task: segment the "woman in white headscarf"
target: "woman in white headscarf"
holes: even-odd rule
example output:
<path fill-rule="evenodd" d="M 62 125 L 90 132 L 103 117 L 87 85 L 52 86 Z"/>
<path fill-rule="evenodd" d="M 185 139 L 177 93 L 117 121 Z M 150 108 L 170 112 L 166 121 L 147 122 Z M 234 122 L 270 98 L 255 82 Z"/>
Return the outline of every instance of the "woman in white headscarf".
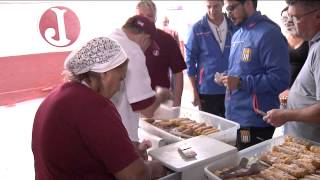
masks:
<path fill-rule="evenodd" d="M 117 42 L 107 37 L 100 37 L 90 41 L 79 50 L 74 51 L 66 58 L 65 65 L 68 81 L 50 93 L 41 104 L 35 116 L 32 135 L 32 146 L 35 162 L 35 180 L 55 179 L 59 180 L 66 179 L 147 179 L 161 175 L 164 171 L 158 162 L 145 162 L 140 158 L 132 144 L 124 127 L 121 121 L 121 117 L 112 103 L 109 99 L 119 90 L 120 82 L 125 78 L 128 60 L 126 54 Z"/>

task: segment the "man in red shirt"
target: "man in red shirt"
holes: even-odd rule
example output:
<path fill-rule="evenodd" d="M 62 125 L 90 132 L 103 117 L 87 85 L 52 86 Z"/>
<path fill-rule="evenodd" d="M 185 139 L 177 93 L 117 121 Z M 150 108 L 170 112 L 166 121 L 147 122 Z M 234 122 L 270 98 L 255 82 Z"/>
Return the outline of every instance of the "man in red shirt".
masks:
<path fill-rule="evenodd" d="M 174 97 L 173 106 L 180 106 L 181 102 L 181 98 L 183 89 L 183 70 L 186 69 L 186 65 L 180 50 L 179 46 L 171 35 L 159 29 L 158 28 L 153 38 L 159 46 L 159 49 L 154 49 L 148 48 L 146 52 L 146 61 L 148 70 L 151 80 L 151 84 L 153 89 L 157 86 L 159 86 L 172 89 Z M 155 23 L 156 19 L 156 8 L 155 4 L 151 1 L 140 1 L 136 7 L 136 14 L 141 15 L 147 17 L 151 21 Z M 172 72 L 174 81 L 173 85 L 171 86 L 169 70 Z"/>

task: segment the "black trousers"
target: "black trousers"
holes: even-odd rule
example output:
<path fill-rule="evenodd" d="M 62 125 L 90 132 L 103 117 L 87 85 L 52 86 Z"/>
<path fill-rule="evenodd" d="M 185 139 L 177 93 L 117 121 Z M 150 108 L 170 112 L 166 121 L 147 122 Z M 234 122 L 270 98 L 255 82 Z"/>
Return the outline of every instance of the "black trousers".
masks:
<path fill-rule="evenodd" d="M 250 128 L 240 128 L 237 132 L 237 136 L 236 147 L 237 147 L 239 151 L 246 148 L 254 145 L 269 139 L 271 139 L 274 133 L 275 129 L 275 127 L 265 127 L 263 128 L 254 127 Z"/>
<path fill-rule="evenodd" d="M 214 95 L 205 95 L 201 94 L 199 95 L 201 103 L 201 107 L 200 110 L 203 111 L 216 115 L 220 116 L 221 117 L 225 117 L 225 103 L 224 105 L 225 96 L 224 94 Z"/>

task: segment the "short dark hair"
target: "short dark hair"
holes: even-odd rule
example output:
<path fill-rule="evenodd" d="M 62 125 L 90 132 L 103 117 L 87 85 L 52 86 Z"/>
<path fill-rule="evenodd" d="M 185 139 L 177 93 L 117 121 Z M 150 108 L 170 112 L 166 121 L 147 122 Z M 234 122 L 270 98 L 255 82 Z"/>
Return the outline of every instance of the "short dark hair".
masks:
<path fill-rule="evenodd" d="M 281 17 L 283 13 L 287 11 L 288 11 L 288 6 L 286 6 L 281 12 Z"/>
<path fill-rule="evenodd" d="M 143 16 L 139 15 L 135 15 L 135 16 L 130 17 L 123 26 L 123 28 L 125 28 L 129 29 L 137 34 L 139 34 L 143 32 L 148 34 L 152 36 L 154 36 L 155 32 L 156 32 L 156 28 L 154 23 L 152 22 L 147 18 Z"/>
<path fill-rule="evenodd" d="M 255 9 L 257 8 L 257 4 L 258 2 L 257 1 L 259 0 L 251 0 L 253 4 Z M 248 0 L 236 0 L 238 1 L 242 4 L 243 4 Z"/>
<path fill-rule="evenodd" d="M 127 29 L 133 33 L 136 34 L 140 34 L 144 33 L 143 29 L 142 29 L 130 24 L 125 24 L 121 27 Z"/>
<path fill-rule="evenodd" d="M 293 5 L 297 3 L 301 3 L 301 5 L 305 6 L 303 7 L 312 8 L 320 8 L 320 1 L 318 0 L 286 0 L 286 3 L 289 5 Z"/>

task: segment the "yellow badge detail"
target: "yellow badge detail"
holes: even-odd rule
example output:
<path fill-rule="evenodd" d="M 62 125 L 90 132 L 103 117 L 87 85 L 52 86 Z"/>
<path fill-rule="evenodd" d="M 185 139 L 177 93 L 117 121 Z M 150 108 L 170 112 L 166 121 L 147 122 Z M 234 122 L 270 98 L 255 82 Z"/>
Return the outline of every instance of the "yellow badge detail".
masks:
<path fill-rule="evenodd" d="M 242 54 L 242 60 L 245 62 L 250 62 L 251 61 L 252 51 L 250 48 L 244 48 Z"/>

